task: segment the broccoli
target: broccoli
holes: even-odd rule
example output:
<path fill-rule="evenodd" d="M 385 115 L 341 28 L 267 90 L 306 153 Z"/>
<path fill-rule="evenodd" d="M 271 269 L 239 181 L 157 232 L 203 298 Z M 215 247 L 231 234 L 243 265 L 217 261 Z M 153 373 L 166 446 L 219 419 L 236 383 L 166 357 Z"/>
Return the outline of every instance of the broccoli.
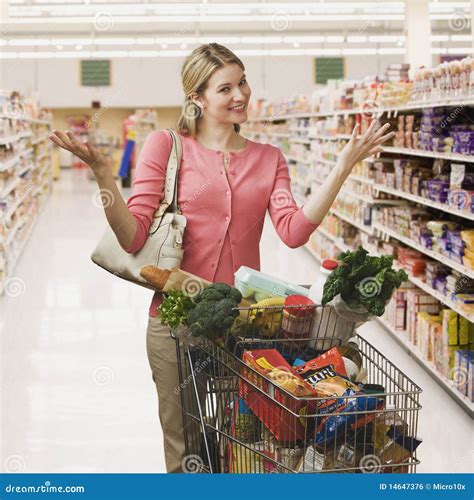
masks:
<path fill-rule="evenodd" d="M 238 314 L 237 308 L 242 299 L 241 293 L 236 289 L 224 283 L 213 283 L 200 292 L 194 299 L 196 307 L 190 311 L 187 317 L 187 324 L 194 335 L 206 335 L 215 340 L 231 327 Z"/>

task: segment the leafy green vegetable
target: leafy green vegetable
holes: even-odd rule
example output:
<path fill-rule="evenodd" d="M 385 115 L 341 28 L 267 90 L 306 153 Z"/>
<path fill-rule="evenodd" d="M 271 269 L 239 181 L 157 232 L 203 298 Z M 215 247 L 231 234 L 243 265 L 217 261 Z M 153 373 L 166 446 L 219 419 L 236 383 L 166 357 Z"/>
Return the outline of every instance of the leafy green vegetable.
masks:
<path fill-rule="evenodd" d="M 240 303 L 242 299 L 241 293 L 236 289 L 224 283 L 213 283 L 200 292 L 195 298 L 196 307 L 189 312 L 186 323 L 194 335 L 205 335 L 215 339 L 221 336 L 228 329 L 232 326 L 235 319 L 238 315 L 238 310 L 234 310 Z"/>
<path fill-rule="evenodd" d="M 196 306 L 192 300 L 184 291 L 178 290 L 173 290 L 165 293 L 165 298 L 158 308 L 160 314 L 160 318 L 162 323 L 176 329 L 180 325 L 185 324 L 189 312 Z"/>
<path fill-rule="evenodd" d="M 330 274 L 324 286 L 322 304 L 327 304 L 339 294 L 346 304 L 353 309 L 357 309 L 362 305 L 372 314 L 380 316 L 384 313 L 386 304 L 392 295 L 393 290 L 397 288 L 409 278 L 404 270 L 396 271 L 392 269 L 393 261 L 393 256 L 383 256 L 379 257 L 369 256 L 367 251 L 360 245 L 355 251 L 347 251 L 339 255 L 340 265 Z"/>

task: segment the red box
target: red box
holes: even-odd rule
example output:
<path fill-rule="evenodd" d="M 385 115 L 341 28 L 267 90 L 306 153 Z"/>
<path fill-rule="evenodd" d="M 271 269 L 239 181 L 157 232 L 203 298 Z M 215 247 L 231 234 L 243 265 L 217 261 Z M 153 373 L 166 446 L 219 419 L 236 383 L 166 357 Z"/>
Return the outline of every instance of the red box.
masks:
<path fill-rule="evenodd" d="M 309 437 L 306 427 L 306 413 L 315 414 L 316 406 L 314 401 L 301 399 L 306 396 L 316 397 L 314 389 L 302 379 L 286 361 L 276 349 L 265 349 L 261 350 L 244 351 L 242 360 L 258 372 L 258 375 L 244 367 L 241 374 L 243 378 L 239 378 L 239 396 L 244 398 L 247 405 L 278 440 L 289 442 L 305 439 Z M 296 377 L 301 383 L 300 387 L 308 392 L 303 396 L 294 396 L 279 388 L 276 382 L 272 382 L 266 378 L 271 370 L 264 367 L 267 362 L 269 366 L 288 372 L 288 377 Z M 251 383 L 244 382 L 246 378 Z M 251 385 L 255 385 L 260 391 Z M 259 361 L 264 358 L 260 365 Z"/>

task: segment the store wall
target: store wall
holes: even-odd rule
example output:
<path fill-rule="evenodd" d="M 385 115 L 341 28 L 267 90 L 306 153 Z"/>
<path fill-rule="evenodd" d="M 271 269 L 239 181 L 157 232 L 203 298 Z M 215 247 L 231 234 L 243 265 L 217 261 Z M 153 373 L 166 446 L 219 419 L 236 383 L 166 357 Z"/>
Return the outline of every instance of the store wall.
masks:
<path fill-rule="evenodd" d="M 68 126 L 67 117 L 73 115 L 88 115 L 101 131 L 104 135 L 122 139 L 122 121 L 134 112 L 135 108 L 102 108 L 99 110 L 90 108 L 55 108 L 53 111 L 53 129 L 65 131 Z M 178 107 L 171 108 L 169 107 L 165 107 L 156 109 L 158 117 L 158 128 L 174 127 L 180 111 Z"/>
<path fill-rule="evenodd" d="M 13 60 L 3 61 L 3 69 L 2 88 L 19 90 L 28 96 L 34 88 L 38 88 L 42 106 L 56 108 L 70 107 L 72 103 L 78 107 L 90 107 L 93 100 L 98 100 L 108 107 L 172 107 L 181 106 L 183 99 L 180 72 L 183 59 L 171 58 L 159 59 L 112 59 L 112 86 L 105 88 L 80 87 L 80 60 Z M 284 99 L 293 94 L 298 93 L 310 94 L 314 88 L 314 58 L 305 56 L 299 57 L 252 57 L 244 58 L 247 75 L 253 91 L 253 98 L 264 97 L 271 100 Z M 346 58 L 346 78 L 360 79 L 368 75 L 382 74 L 389 63 L 402 61 L 402 56 L 355 56 Z"/>

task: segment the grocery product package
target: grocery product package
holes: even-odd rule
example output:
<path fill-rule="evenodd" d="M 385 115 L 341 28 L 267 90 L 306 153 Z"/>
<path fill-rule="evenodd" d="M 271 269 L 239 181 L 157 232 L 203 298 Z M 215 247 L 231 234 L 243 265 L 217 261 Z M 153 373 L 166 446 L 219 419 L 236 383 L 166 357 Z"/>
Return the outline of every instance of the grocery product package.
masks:
<path fill-rule="evenodd" d="M 239 397 L 243 398 L 246 404 L 279 441 L 292 442 L 305 438 L 306 432 L 304 416 L 311 411 L 311 401 L 306 401 L 302 398 L 315 396 L 315 390 L 302 379 L 276 349 L 258 349 L 260 350 L 244 351 L 242 358 L 246 365 L 254 369 L 257 373 L 243 367 L 242 378 L 239 378 Z"/>

